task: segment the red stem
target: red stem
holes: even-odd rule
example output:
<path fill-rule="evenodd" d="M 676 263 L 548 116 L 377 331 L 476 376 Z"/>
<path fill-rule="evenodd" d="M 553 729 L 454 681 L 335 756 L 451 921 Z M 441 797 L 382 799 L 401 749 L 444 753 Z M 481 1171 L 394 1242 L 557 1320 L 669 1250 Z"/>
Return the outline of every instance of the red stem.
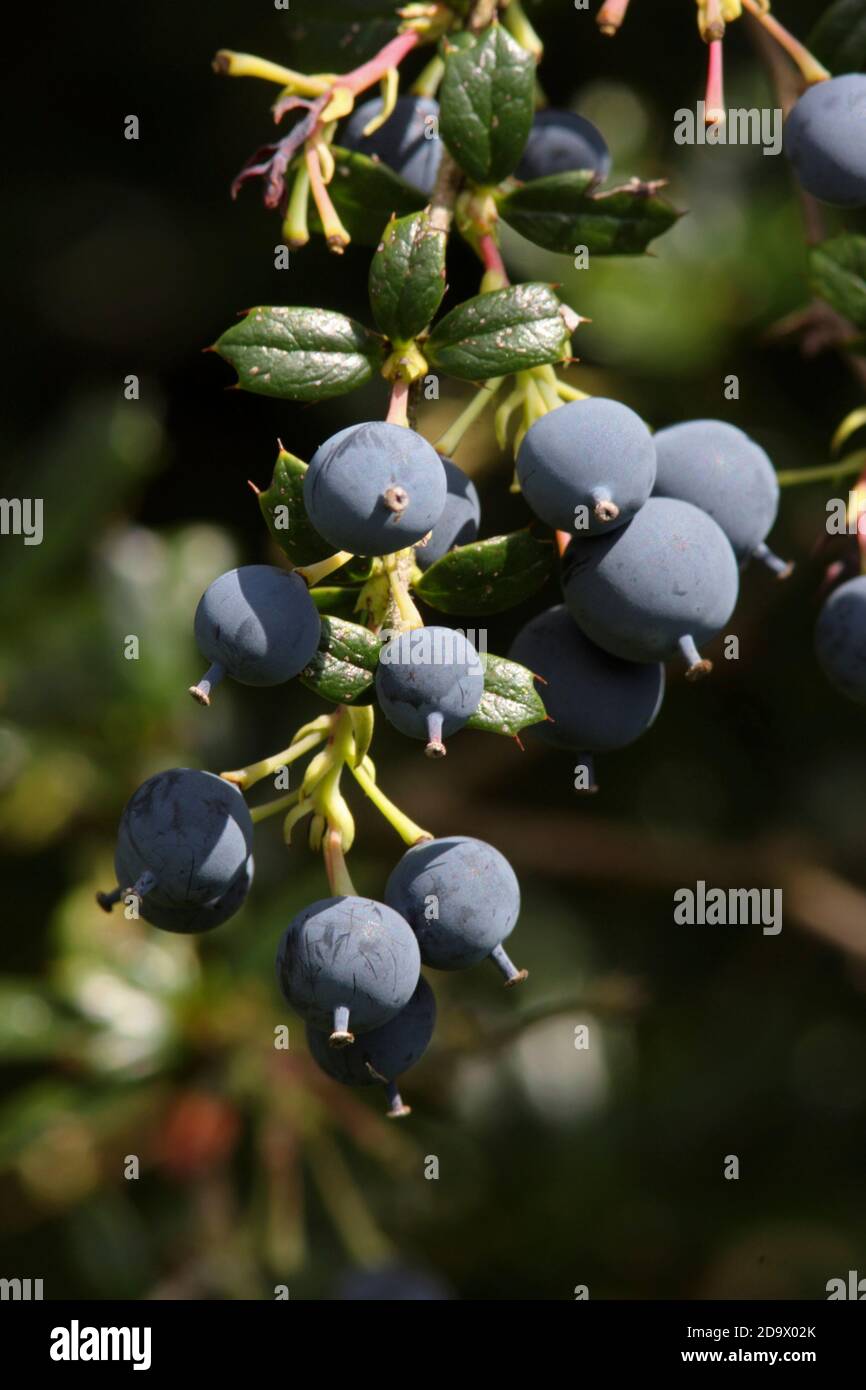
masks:
<path fill-rule="evenodd" d="M 385 422 L 408 427 L 408 404 L 410 387 L 408 382 L 398 378 L 392 385 L 390 400 Z"/>
<path fill-rule="evenodd" d="M 614 36 L 623 23 L 630 0 L 606 0 L 597 15 L 596 22 L 602 34 L 609 37 Z"/>
<path fill-rule="evenodd" d="M 725 120 L 723 74 L 723 41 L 719 39 L 709 43 L 708 70 L 705 104 L 705 121 L 708 125 L 720 123 Z"/>
<path fill-rule="evenodd" d="M 356 95 L 364 91 L 382 78 L 391 68 L 396 68 L 419 42 L 420 34 L 410 31 L 397 36 L 387 44 L 370 60 L 337 80 L 334 87 L 346 87 Z"/>
<path fill-rule="evenodd" d="M 479 237 L 479 251 L 485 270 L 495 272 L 503 278 L 507 284 L 508 279 L 507 272 L 498 246 L 493 236 L 488 232 Z"/>

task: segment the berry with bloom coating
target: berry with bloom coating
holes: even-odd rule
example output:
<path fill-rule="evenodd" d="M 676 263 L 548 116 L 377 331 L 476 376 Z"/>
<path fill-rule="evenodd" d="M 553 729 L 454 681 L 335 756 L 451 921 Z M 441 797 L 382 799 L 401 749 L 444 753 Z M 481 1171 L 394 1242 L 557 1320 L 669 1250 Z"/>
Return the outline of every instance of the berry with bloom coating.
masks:
<path fill-rule="evenodd" d="M 439 104 L 432 98 L 406 95 L 398 98 L 393 111 L 384 124 L 368 136 L 363 136 L 364 127 L 383 110 L 381 97 L 368 100 L 354 110 L 337 142 L 345 148 L 379 159 L 405 180 L 428 196 L 432 193 L 442 156 L 443 147 L 438 135 Z"/>
<path fill-rule="evenodd" d="M 570 111 L 544 109 L 535 115 L 532 128 L 515 174 L 518 179 L 527 181 L 565 172 L 590 170 L 595 172 L 601 181 L 609 172 L 611 164 L 609 149 L 601 133 L 595 125 L 585 117 Z"/>
<path fill-rule="evenodd" d="M 416 561 L 420 569 L 426 570 L 453 547 L 466 545 L 476 539 L 480 522 L 480 503 L 477 491 L 470 478 L 448 458 L 441 458 L 446 477 L 447 491 L 445 506 L 426 543 L 416 548 Z"/>
<path fill-rule="evenodd" d="M 453 836 L 416 844 L 405 853 L 388 879 L 385 900 L 408 921 L 418 938 L 423 963 L 440 970 L 468 969 L 490 956 L 505 976 L 507 986 L 524 981 L 528 972 L 516 969 L 501 945 L 516 925 L 520 908 L 520 888 L 515 874 L 506 858 L 492 846 L 472 837 Z"/>
<path fill-rule="evenodd" d="M 269 686 L 283 683 L 298 675 L 313 657 L 320 639 L 321 621 L 302 576 L 269 565 L 250 565 L 229 571 L 211 583 L 198 603 L 193 628 L 200 653 L 212 664 L 206 674 L 189 692 L 202 704 L 209 705 L 212 688 L 227 674 L 244 685 Z"/>
<path fill-rule="evenodd" d="M 858 703 L 866 703 L 866 574 L 843 583 L 831 592 L 823 605 L 817 621 L 815 637 L 817 659 L 828 679 L 839 692 Z"/>
<path fill-rule="evenodd" d="M 253 876 L 253 823 L 246 803 L 238 788 L 208 772 L 179 768 L 156 774 L 140 786 L 127 803 L 121 816 L 115 855 L 118 888 L 112 893 L 99 895 L 99 901 L 106 910 L 132 893 L 137 901 L 142 918 L 161 928 L 182 933 L 202 932 L 225 921 L 242 905 Z"/>
<path fill-rule="evenodd" d="M 588 770 L 590 786 L 595 789 L 592 753 L 620 749 L 632 743 L 653 724 L 663 701 L 666 675 L 662 664 L 626 661 L 599 648 L 582 633 L 563 604 L 537 615 L 518 632 L 508 656 L 544 680 L 540 692 L 550 721 L 533 725 L 530 733 L 552 746 L 580 753 Z"/>
<path fill-rule="evenodd" d="M 572 540 L 564 558 L 563 577 L 564 600 L 572 616 L 592 642 L 626 661 L 657 662 L 683 656 L 691 679 L 707 673 L 712 663 L 701 658 L 697 647 L 720 633 L 733 611 L 738 593 L 739 576 L 736 557 L 722 529 L 705 512 L 687 502 L 665 498 L 651 498 L 628 524 L 607 536 Z"/>
<path fill-rule="evenodd" d="M 334 1046 L 354 1042 L 354 1034 L 361 1034 L 388 1022 L 409 1002 L 420 978 L 420 957 L 417 942 L 408 923 L 389 907 L 366 898 L 343 896 L 317 901 L 298 913 L 282 936 L 277 955 L 277 977 L 285 999 L 314 1028 L 327 1031 Z"/>
<path fill-rule="evenodd" d="M 429 1044 L 433 1034 L 436 1016 L 435 996 L 422 975 L 410 1000 L 402 1010 L 385 1024 L 362 1035 L 352 1047 L 334 1049 L 326 1035 L 307 1024 L 307 1043 L 312 1056 L 326 1074 L 345 1085 L 358 1086 L 384 1084 L 389 1104 L 388 1116 L 396 1119 L 410 1113 L 410 1108 L 404 1104 L 397 1084 L 402 1075 L 418 1062 Z"/>
<path fill-rule="evenodd" d="M 776 472 L 765 451 L 739 428 L 718 420 L 693 420 L 680 423 L 658 432 L 654 437 L 657 459 L 657 470 L 654 495 L 675 498 L 692 503 L 711 515 L 727 536 L 741 565 L 751 558 L 758 558 L 782 578 L 789 575 L 791 567 L 774 555 L 764 542 L 777 516 L 780 492 Z"/>
<path fill-rule="evenodd" d="M 538 517 L 553 529 L 595 535 L 625 524 L 643 505 L 651 493 L 656 475 L 656 457 L 653 439 L 646 425 L 635 412 L 615 400 L 593 398 L 562 405 L 534 422 L 523 439 L 517 457 L 517 475 L 525 500 Z"/>
<path fill-rule="evenodd" d="M 784 148 L 800 183 L 807 192 L 829 204 L 847 207 L 866 206 L 866 74 L 850 73 L 808 87 L 792 109 L 784 126 Z"/>
<path fill-rule="evenodd" d="M 379 703 L 388 720 L 404 735 L 426 741 L 426 754 L 431 757 L 444 757 L 446 750 L 443 740 L 462 728 L 478 708 L 484 691 L 484 673 L 480 658 L 474 647 L 458 630 L 432 626 L 408 631 L 390 640 L 381 650 L 376 675 L 376 690 Z"/>
<path fill-rule="evenodd" d="M 439 455 L 421 435 L 400 425 L 379 421 L 350 426 L 338 432 L 317 449 L 304 476 L 304 504 L 315 529 L 337 549 L 368 556 L 386 555 L 415 544 L 436 526 L 445 507 L 447 492 L 446 475 Z"/>

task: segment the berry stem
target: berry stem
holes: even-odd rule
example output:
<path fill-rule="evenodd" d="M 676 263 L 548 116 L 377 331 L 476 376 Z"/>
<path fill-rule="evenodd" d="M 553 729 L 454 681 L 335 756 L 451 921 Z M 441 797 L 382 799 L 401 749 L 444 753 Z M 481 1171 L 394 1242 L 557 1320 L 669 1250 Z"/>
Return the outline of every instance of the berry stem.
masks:
<path fill-rule="evenodd" d="M 213 60 L 213 69 L 218 75 L 234 77 L 252 77 L 276 83 L 298 94 L 313 97 L 322 95 L 330 90 L 335 79 L 332 75 L 306 75 L 253 55 L 220 49 Z"/>
<path fill-rule="evenodd" d="M 406 380 L 398 379 L 392 383 L 388 409 L 386 416 L 386 422 L 391 424 L 408 427 L 408 404 L 410 384 Z"/>
<path fill-rule="evenodd" d="M 722 124 L 726 119 L 724 103 L 723 66 L 723 42 L 720 38 L 710 42 L 708 54 L 708 71 L 705 100 L 705 124 L 710 125 Z"/>
<path fill-rule="evenodd" d="M 323 838 L 322 846 L 326 872 L 332 893 L 336 896 L 357 896 L 346 862 L 342 844 L 341 832 L 335 828 L 329 828 Z"/>
<path fill-rule="evenodd" d="M 356 96 L 383 79 L 390 69 L 395 69 L 418 44 L 420 39 L 420 33 L 408 31 L 398 35 L 390 41 L 372 58 L 336 81 L 333 87 L 345 87 Z"/>
<path fill-rule="evenodd" d="M 384 566 L 388 579 L 392 599 L 398 615 L 399 623 L 395 624 L 403 632 L 423 627 L 424 623 L 409 593 L 400 571 L 400 558 L 401 552 L 384 557 Z"/>
<path fill-rule="evenodd" d="M 300 248 L 309 242 L 308 211 L 310 188 L 310 178 L 308 169 L 305 164 L 299 168 L 293 183 L 283 227 L 283 235 L 290 249 Z"/>
<path fill-rule="evenodd" d="M 782 470 L 777 473 L 777 482 L 782 487 L 823 482 L 861 472 L 866 464 L 866 450 L 859 450 L 848 457 L 835 463 L 808 468 L 792 470 Z"/>
<path fill-rule="evenodd" d="M 443 59 L 437 55 L 429 61 L 415 81 L 408 90 L 412 94 L 422 97 L 435 98 L 445 72 L 445 64 Z"/>
<path fill-rule="evenodd" d="M 340 568 L 353 558 L 352 553 L 347 551 L 341 551 L 313 565 L 296 567 L 293 572 L 301 576 L 310 589 L 334 572 Z"/>
<path fill-rule="evenodd" d="M 543 55 L 543 43 L 527 16 L 519 0 L 509 0 L 503 15 L 503 23 L 521 47 L 535 58 L 536 62 L 540 61 Z"/>
<path fill-rule="evenodd" d="M 762 563 L 768 568 L 780 579 L 785 579 L 791 576 L 794 568 L 793 562 L 785 562 L 772 551 L 766 544 L 762 542 L 753 553 L 753 558 Z"/>
<path fill-rule="evenodd" d="M 284 796 L 258 806 L 250 808 L 250 815 L 254 825 L 272 816 L 288 810 L 296 805 L 301 795 L 301 788 Z"/>
<path fill-rule="evenodd" d="M 101 908 L 107 913 L 110 913 L 114 905 L 120 902 L 123 895 L 121 889 L 117 887 L 109 893 L 99 892 L 96 895 L 96 899 Z"/>
<path fill-rule="evenodd" d="M 467 405 L 457 418 L 433 445 L 439 453 L 452 457 L 464 436 L 472 425 L 483 413 L 491 403 L 505 378 L 496 376 L 483 382 Z"/>
<path fill-rule="evenodd" d="M 743 8 L 764 27 L 794 62 L 799 69 L 807 83 L 812 84 L 830 79 L 831 74 L 814 56 L 811 52 L 768 12 L 763 7 L 760 0 L 742 0 Z"/>
<path fill-rule="evenodd" d="M 377 784 L 370 770 L 373 764 L 366 757 L 359 767 L 349 767 L 358 783 L 371 802 L 407 845 L 411 846 L 432 839 L 432 835 L 414 822 L 400 810 L 385 794 Z"/>
<path fill-rule="evenodd" d="M 478 253 L 486 270 L 480 288 L 482 294 L 502 289 L 508 288 L 510 282 L 500 250 L 495 237 L 490 231 L 481 234 L 478 240 Z"/>
<path fill-rule="evenodd" d="M 596 17 L 596 22 L 602 34 L 607 37 L 614 37 L 625 19 L 630 0 L 605 0 Z"/>
<path fill-rule="evenodd" d="M 283 750 L 244 768 L 219 774 L 222 778 L 243 790 L 247 790 L 266 777 L 271 776 L 281 768 L 290 764 L 300 758 L 323 742 L 327 735 L 331 716 L 323 716 L 322 723 L 315 721 L 319 728 L 313 727 L 310 733 L 299 739 L 297 735 L 290 746 Z"/>
<path fill-rule="evenodd" d="M 314 200 L 322 223 L 323 231 L 330 249 L 341 255 L 351 239 L 339 217 L 328 193 L 322 167 L 319 149 L 308 141 L 305 153 L 305 159 Z"/>

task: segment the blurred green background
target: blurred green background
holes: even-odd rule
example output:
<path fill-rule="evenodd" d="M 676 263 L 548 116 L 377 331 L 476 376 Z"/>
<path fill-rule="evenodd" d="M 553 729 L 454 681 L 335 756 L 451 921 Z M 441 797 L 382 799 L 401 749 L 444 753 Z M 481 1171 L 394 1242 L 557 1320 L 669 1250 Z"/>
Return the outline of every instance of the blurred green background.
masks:
<path fill-rule="evenodd" d="M 287 850 L 274 820 L 257 827 L 256 884 L 242 914 L 200 943 L 101 914 L 93 893 L 112 884 L 113 835 L 123 802 L 148 774 L 171 765 L 235 768 L 280 748 L 320 704 L 300 688 L 253 691 L 228 683 L 207 713 L 184 693 L 202 669 L 191 636 L 193 607 L 206 583 L 233 563 L 273 559 L 247 479 L 267 483 L 278 438 L 303 458 L 340 426 L 384 411 L 386 387 L 308 408 L 225 391 L 232 375 L 203 349 L 250 304 L 317 303 L 364 317 L 368 250 L 352 247 L 340 262 L 315 243 L 275 271 L 279 224 L 249 187 L 232 206 L 229 179 L 271 130 L 266 86 L 217 80 L 208 63 L 220 45 L 298 62 L 297 35 L 323 7 L 294 0 L 289 15 L 231 0 L 200 6 L 49 6 L 3 77 L 17 132 L 7 146 L 4 495 L 45 498 L 44 544 L 0 540 L 0 852 L 4 901 L 0 990 L 0 1276 L 44 1278 L 46 1297 L 268 1298 L 284 1283 L 293 1298 L 330 1298 L 349 1269 L 390 1260 L 432 1272 L 456 1298 L 567 1299 L 583 1284 L 593 1298 L 812 1297 L 866 1259 L 862 1177 L 866 1153 L 866 753 L 862 712 L 830 691 L 811 654 L 827 487 L 788 491 L 772 542 L 799 567 L 784 587 L 750 569 L 734 621 L 742 655 L 693 688 L 674 670 L 658 725 L 634 748 L 599 760 L 601 794 L 583 801 L 572 791 L 571 757 L 465 732 L 444 764 L 430 764 L 380 721 L 372 750 L 386 791 L 432 832 L 480 834 L 508 853 L 521 878 L 525 906 L 512 951 L 531 979 L 517 995 L 503 993 L 492 970 L 433 977 L 441 1014 L 432 1050 L 403 1086 L 413 1117 L 394 1126 L 375 1092 L 347 1092 L 316 1074 L 272 980 L 276 940 L 294 912 L 325 891 L 324 871 L 301 835 Z M 808 302 L 802 216 L 787 164 L 754 148 L 678 148 L 672 113 L 702 97 L 705 63 L 690 4 L 635 3 L 618 39 L 603 40 L 588 14 L 558 2 L 531 9 L 549 51 L 541 74 L 552 104 L 576 104 L 604 128 L 620 175 L 669 178 L 672 199 L 689 213 L 647 259 L 598 261 L 582 272 L 509 236 L 505 251 L 514 278 L 551 278 L 582 315 L 573 383 L 629 402 L 657 427 L 689 416 L 716 415 L 749 429 L 783 469 L 826 463 L 831 432 L 864 393 L 837 353 L 807 359 L 770 327 Z M 785 925 L 778 938 L 751 927 L 675 927 L 672 893 L 696 882 L 784 889 Z M 457 456 L 480 479 L 486 535 L 522 525 L 526 509 L 508 490 L 510 466 L 482 421 Z M 350 861 L 359 891 L 379 896 L 401 845 L 354 788 L 359 835 Z M 726 42 L 729 104 L 774 104 L 754 46 L 740 23 Z M 504 652 L 519 624 L 558 597 L 554 587 L 489 625 L 489 649 Z M 450 303 L 477 291 L 478 268 L 458 244 L 449 256 Z M 469 395 L 450 386 L 419 423 L 435 439 Z M 804 38 L 824 6 L 778 2 L 776 14 Z M 273 1050 L 273 1027 L 290 1024 L 290 1053 Z M 141 376 L 141 401 L 123 400 L 126 374 Z M 141 660 L 124 661 L 122 639 L 139 635 Z M 127 114 L 140 116 L 140 141 L 122 138 Z M 727 374 L 740 377 L 740 401 L 723 400 Z M 740 1181 L 723 1179 L 728 1154 L 740 1156 Z M 127 1155 L 140 1157 L 140 1179 L 124 1178 Z M 589 1024 L 590 1049 L 573 1046 L 578 1025 Z M 827 231 L 859 223 L 828 212 Z"/>

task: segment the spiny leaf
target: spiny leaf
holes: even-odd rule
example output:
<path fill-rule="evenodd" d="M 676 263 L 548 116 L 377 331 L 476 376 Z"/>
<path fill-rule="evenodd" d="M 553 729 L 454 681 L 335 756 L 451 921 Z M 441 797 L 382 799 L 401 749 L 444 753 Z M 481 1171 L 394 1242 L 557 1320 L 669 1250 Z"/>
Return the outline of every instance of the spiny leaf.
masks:
<path fill-rule="evenodd" d="M 356 321 L 340 313 L 312 308 L 284 307 L 258 307 L 249 311 L 242 321 L 223 333 L 214 347 L 238 372 L 238 385 L 247 391 L 284 399 L 304 401 L 328 399 L 350 391 L 370 380 L 384 362 L 385 344 Z"/>
<path fill-rule="evenodd" d="M 451 614 L 486 616 L 507 610 L 535 593 L 545 582 L 554 566 L 555 548 L 551 540 L 538 539 L 528 528 L 514 533 L 490 538 L 452 549 L 430 567 L 414 587 L 415 594 L 432 607 Z"/>

